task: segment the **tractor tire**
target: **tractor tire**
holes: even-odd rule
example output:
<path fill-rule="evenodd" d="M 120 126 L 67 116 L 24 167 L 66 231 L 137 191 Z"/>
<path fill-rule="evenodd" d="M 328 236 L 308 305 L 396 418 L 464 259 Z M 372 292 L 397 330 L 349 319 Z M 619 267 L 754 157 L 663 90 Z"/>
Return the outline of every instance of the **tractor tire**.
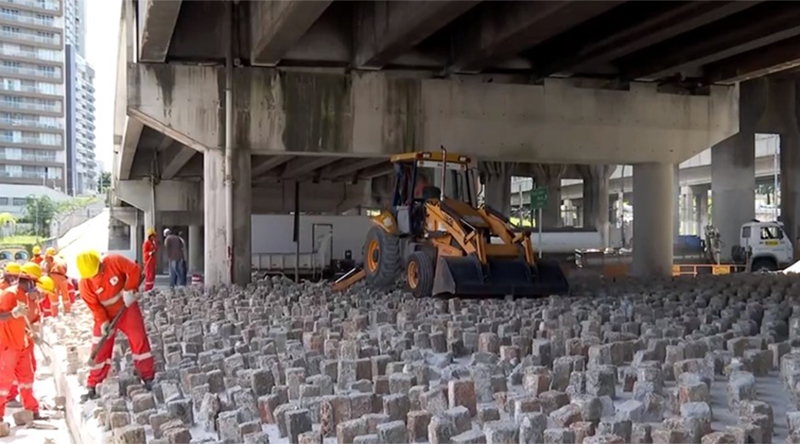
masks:
<path fill-rule="evenodd" d="M 760 258 L 753 261 L 751 269 L 752 272 L 772 272 L 777 270 L 777 266 L 776 266 L 775 262 L 769 259 Z"/>
<path fill-rule="evenodd" d="M 406 266 L 406 280 L 408 288 L 415 297 L 419 298 L 431 296 L 434 280 L 434 262 L 430 255 L 422 251 L 417 251 L 409 255 Z"/>
<path fill-rule="evenodd" d="M 402 261 L 400 255 L 399 239 L 395 236 L 388 233 L 377 225 L 370 228 L 367 234 L 363 252 L 364 254 L 364 267 L 367 283 L 371 286 L 378 288 L 385 288 L 393 285 L 402 266 Z"/>

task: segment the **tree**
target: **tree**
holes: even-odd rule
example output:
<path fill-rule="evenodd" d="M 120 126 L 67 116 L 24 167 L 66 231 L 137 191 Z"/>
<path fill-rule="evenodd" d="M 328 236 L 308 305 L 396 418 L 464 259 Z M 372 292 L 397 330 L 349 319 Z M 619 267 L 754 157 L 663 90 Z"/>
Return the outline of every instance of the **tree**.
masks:
<path fill-rule="evenodd" d="M 26 220 L 34 225 L 34 234 L 41 236 L 47 236 L 49 232 L 50 223 L 56 213 L 56 204 L 47 196 L 43 196 L 37 197 L 32 195 L 28 197 L 25 211 L 26 215 Z"/>
<path fill-rule="evenodd" d="M 98 183 L 98 193 L 105 193 L 107 189 L 109 189 L 111 185 L 111 173 L 105 171 L 101 173 L 101 177 Z"/>

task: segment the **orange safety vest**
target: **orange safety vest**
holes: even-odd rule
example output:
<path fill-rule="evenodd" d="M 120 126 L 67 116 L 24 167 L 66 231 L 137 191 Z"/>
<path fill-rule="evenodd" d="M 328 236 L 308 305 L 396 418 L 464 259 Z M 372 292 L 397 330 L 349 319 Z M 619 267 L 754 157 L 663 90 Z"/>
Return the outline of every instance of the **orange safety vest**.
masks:
<path fill-rule="evenodd" d="M 26 321 L 22 318 L 9 318 L 0 322 L 0 345 L 19 350 L 24 350 L 32 343 L 32 339 L 28 330 Z M 22 289 L 15 285 L 3 291 L 0 295 L 0 312 L 5 313 L 9 313 L 20 303 L 27 304 L 29 311 L 29 321 L 33 321 L 38 319 L 38 311 L 30 298 Z"/>
<path fill-rule="evenodd" d="M 96 323 L 101 324 L 112 319 L 124 306 L 121 293 L 124 290 L 136 290 L 140 282 L 140 267 L 135 263 L 122 256 L 113 254 L 101 258 L 102 270 L 96 277 L 80 280 L 79 289 L 82 299 L 91 310 Z"/>

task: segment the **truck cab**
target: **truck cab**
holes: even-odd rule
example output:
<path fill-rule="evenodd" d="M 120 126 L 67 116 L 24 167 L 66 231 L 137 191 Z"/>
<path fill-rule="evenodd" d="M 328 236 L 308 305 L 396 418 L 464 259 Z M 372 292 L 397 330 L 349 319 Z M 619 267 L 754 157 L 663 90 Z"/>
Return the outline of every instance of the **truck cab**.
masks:
<path fill-rule="evenodd" d="M 739 253 L 734 255 L 736 260 L 747 263 L 751 271 L 774 271 L 789 265 L 793 262 L 794 254 L 793 245 L 783 228 L 783 224 L 779 222 L 766 222 L 754 221 L 742 225 L 740 232 Z"/>

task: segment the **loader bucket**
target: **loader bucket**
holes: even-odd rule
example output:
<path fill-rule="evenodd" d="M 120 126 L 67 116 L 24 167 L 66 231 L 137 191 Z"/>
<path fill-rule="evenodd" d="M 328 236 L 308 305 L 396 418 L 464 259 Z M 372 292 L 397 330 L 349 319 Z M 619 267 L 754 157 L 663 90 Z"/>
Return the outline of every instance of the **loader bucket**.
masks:
<path fill-rule="evenodd" d="M 490 259 L 484 267 L 474 255 L 462 257 L 439 257 L 434 278 L 433 295 L 440 296 L 450 295 L 460 297 L 502 297 L 508 295 L 524 297 L 545 297 L 553 294 L 566 292 L 568 288 L 566 280 L 557 264 L 545 264 L 533 269 L 521 258 Z"/>

